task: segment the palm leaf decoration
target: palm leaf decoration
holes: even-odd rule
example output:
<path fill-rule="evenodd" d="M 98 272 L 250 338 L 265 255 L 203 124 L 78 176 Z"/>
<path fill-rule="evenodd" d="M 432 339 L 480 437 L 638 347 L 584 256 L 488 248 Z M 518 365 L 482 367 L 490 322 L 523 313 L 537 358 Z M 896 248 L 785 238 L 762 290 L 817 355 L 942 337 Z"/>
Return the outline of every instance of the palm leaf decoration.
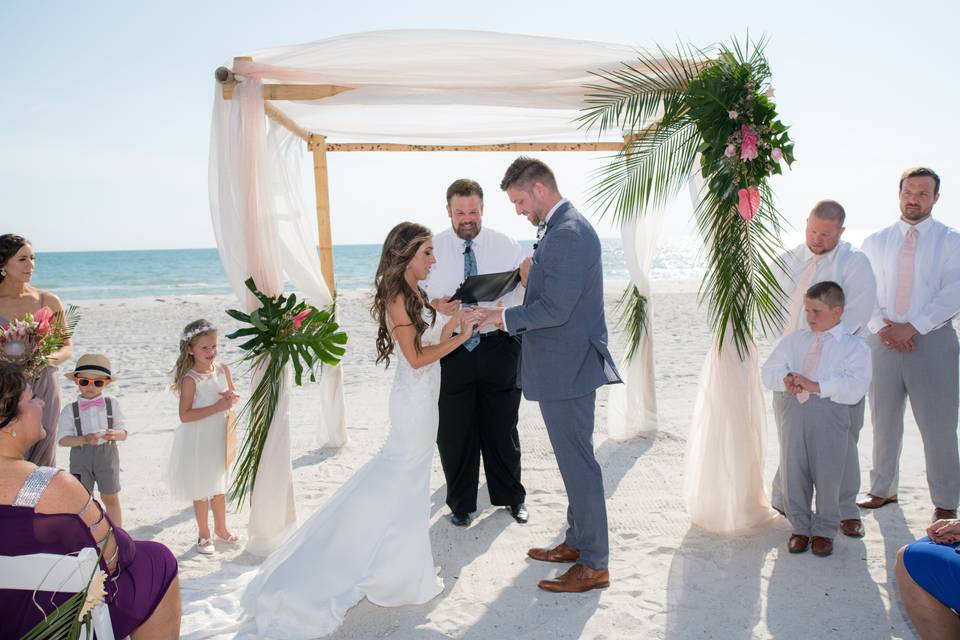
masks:
<path fill-rule="evenodd" d="M 741 358 L 745 355 L 757 327 L 772 327 L 783 318 L 782 291 L 771 270 L 782 251 L 780 217 L 767 181 L 770 175 L 781 173 L 780 160 L 793 164 L 793 146 L 770 98 L 770 69 L 763 52 L 766 41 L 745 42 L 703 50 L 688 46 L 669 51 L 640 51 L 636 62 L 613 71 L 595 72 L 599 82 L 587 86 L 587 105 L 577 122 L 587 130 L 624 132 L 624 147 L 594 174 L 590 202 L 619 224 L 667 204 L 687 182 L 698 160 L 704 187 L 694 218 L 707 248 L 707 268 L 700 290 L 701 299 L 706 298 L 718 350 L 730 336 Z M 632 304 L 625 304 L 626 323 L 644 316 L 643 297 L 629 293 Z M 630 330 L 629 358 L 635 351 L 642 331 Z"/>
<path fill-rule="evenodd" d="M 631 361 L 638 350 L 642 336 L 647 329 L 647 298 L 641 294 L 636 286 L 631 283 L 625 289 L 617 303 L 617 310 L 622 313 L 617 326 L 626 330 L 628 343 L 626 358 Z"/>
<path fill-rule="evenodd" d="M 295 385 L 301 386 L 307 373 L 311 382 L 315 382 L 322 364 L 336 366 L 344 355 L 347 336 L 334 320 L 332 310 L 320 310 L 300 300 L 293 294 L 270 297 L 259 291 L 252 277 L 244 283 L 262 305 L 250 314 L 231 309 L 225 312 L 232 318 L 249 325 L 227 335 L 227 338 L 245 340 L 238 346 L 246 352 L 241 361 L 262 372 L 262 377 L 246 403 L 238 414 L 238 422 L 247 419 L 247 426 L 234 466 L 234 475 L 230 492 L 231 499 L 239 509 L 252 492 L 269 429 L 275 415 L 282 389 L 286 365 L 292 365 Z"/>

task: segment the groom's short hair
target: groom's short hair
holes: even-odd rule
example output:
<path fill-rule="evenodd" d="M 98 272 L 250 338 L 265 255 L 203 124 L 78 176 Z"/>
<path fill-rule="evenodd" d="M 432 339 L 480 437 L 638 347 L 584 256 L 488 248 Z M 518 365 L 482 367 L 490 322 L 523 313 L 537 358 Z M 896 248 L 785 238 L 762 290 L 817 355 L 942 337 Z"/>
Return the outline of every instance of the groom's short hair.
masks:
<path fill-rule="evenodd" d="M 505 191 L 512 186 L 527 191 L 534 182 L 539 182 L 554 191 L 558 191 L 557 183 L 554 174 L 546 164 L 538 159 L 520 156 L 508 168 L 500 185 L 501 190 Z"/>
<path fill-rule="evenodd" d="M 834 281 L 824 281 L 813 285 L 805 293 L 805 298 L 812 300 L 817 300 L 821 302 L 831 309 L 837 307 L 844 308 L 845 304 L 845 296 L 842 287 Z"/>
<path fill-rule="evenodd" d="M 461 178 L 453 182 L 448 188 L 446 194 L 446 200 L 448 207 L 453 197 L 458 196 L 462 197 L 477 196 L 483 202 L 483 190 L 479 183 L 471 179 Z"/>

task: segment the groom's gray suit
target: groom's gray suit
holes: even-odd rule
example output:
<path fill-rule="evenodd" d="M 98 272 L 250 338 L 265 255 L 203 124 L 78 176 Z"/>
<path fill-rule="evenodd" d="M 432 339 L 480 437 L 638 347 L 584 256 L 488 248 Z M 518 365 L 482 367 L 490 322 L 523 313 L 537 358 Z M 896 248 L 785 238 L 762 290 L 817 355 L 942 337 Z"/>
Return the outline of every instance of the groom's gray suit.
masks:
<path fill-rule="evenodd" d="M 587 220 L 568 202 L 563 201 L 549 218 L 544 236 L 534 252 L 523 305 L 504 310 L 505 329 L 512 335 L 522 335 L 521 384 L 525 398 L 539 403 L 568 497 L 568 527 L 564 543 L 580 551 L 580 563 L 594 570 L 606 569 L 609 555 L 606 511 L 601 469 L 595 458 L 592 443 L 596 389 L 602 385 L 621 381 L 608 348 L 603 299 L 601 248 L 597 234 Z"/>

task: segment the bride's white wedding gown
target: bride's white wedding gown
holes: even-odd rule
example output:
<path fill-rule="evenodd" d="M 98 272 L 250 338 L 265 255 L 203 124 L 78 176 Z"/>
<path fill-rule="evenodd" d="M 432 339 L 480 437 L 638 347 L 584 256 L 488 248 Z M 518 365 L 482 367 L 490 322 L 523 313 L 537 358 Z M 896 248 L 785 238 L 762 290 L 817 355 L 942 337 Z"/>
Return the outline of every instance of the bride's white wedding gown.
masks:
<path fill-rule="evenodd" d="M 314 638 L 332 633 L 340 626 L 347 611 L 365 597 L 377 605 L 394 606 L 426 603 L 444 590 L 433 561 L 429 535 L 430 503 L 429 483 L 438 422 L 439 362 L 414 370 L 397 348 L 395 352 L 396 372 L 389 400 L 391 430 L 382 450 L 357 472 L 277 550 L 267 558 L 242 595 L 241 604 L 246 629 L 253 618 L 259 636 L 275 638 Z M 421 337 L 424 345 L 437 343 L 441 330 L 439 321 Z"/>

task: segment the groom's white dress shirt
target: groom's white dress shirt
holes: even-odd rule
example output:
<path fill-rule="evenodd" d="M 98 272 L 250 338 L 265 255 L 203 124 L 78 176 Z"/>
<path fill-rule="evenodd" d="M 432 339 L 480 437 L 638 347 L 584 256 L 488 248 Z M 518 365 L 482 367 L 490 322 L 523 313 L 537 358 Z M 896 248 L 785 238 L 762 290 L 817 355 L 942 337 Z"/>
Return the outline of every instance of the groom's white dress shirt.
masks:
<path fill-rule="evenodd" d="M 435 235 L 433 242 L 436 261 L 427 278 L 420 283 L 426 292 L 430 300 L 452 295 L 464 280 L 464 261 L 465 241 L 458 237 L 452 228 L 448 228 Z M 529 252 L 511 237 L 482 225 L 477 236 L 473 239 L 471 248 L 476 258 L 478 275 L 511 271 L 516 269 Z M 506 307 L 522 304 L 525 289 L 521 284 L 515 289 L 497 301 L 478 303 L 482 307 L 495 307 L 501 302 Z M 486 327 L 483 333 L 495 330 L 491 327 Z"/>
<path fill-rule="evenodd" d="M 897 313 L 895 307 L 900 250 L 910 225 L 902 220 L 870 236 L 864 241 L 862 249 L 870 259 L 877 281 L 877 303 L 868 325 L 870 331 L 876 333 L 885 326 L 884 318 L 900 323 L 909 322 L 920 334 L 925 335 L 951 321 L 960 311 L 960 233 L 932 218 L 928 218 L 915 226 L 918 235 L 914 264 L 910 306 L 904 314 Z"/>

